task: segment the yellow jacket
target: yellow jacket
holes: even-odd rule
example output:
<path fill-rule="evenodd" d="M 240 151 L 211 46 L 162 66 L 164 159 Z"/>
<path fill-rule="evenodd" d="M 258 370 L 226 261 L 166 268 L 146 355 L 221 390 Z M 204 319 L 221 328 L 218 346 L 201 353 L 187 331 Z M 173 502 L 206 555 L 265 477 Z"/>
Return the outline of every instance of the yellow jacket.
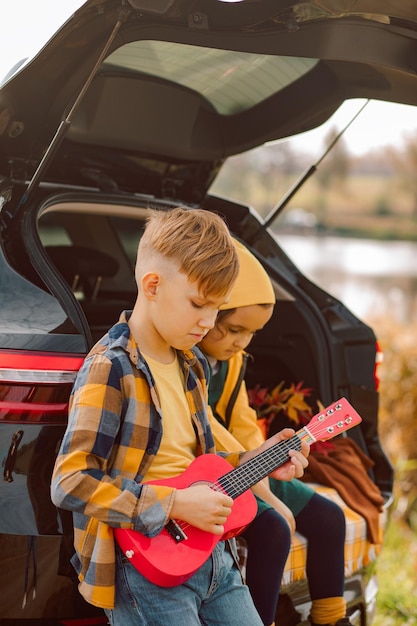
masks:
<path fill-rule="evenodd" d="M 244 360 L 249 356 L 243 351 L 234 355 L 228 362 L 228 369 L 224 386 L 220 397 L 215 408 L 215 412 L 223 421 L 225 425 L 221 425 L 215 417 L 211 414 L 210 423 L 217 450 L 233 452 L 237 452 L 243 449 L 250 450 L 256 448 L 264 442 L 264 437 L 257 423 L 257 416 L 255 410 L 250 407 L 245 382 L 241 377 L 241 373 L 244 366 Z M 235 400 L 228 409 L 229 404 L 235 392 L 236 394 Z M 227 420 L 228 412 L 230 420 L 227 427 Z M 238 384 L 237 394 L 234 390 Z"/>

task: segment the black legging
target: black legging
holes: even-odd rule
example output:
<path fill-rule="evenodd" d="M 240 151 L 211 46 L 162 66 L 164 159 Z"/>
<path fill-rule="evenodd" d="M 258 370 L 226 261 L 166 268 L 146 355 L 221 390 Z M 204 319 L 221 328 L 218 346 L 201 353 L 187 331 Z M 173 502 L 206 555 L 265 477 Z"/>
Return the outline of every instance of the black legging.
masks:
<path fill-rule="evenodd" d="M 343 596 L 344 586 L 344 561 L 345 517 L 340 507 L 333 502 L 315 493 L 302 511 L 296 517 L 296 528 L 308 541 L 306 569 L 311 599 Z M 291 542 L 289 525 L 274 509 L 267 509 L 258 516 L 243 533 L 248 545 L 247 583 L 256 607 L 265 626 L 270 626 L 274 621 L 279 595 L 280 585 Z"/>

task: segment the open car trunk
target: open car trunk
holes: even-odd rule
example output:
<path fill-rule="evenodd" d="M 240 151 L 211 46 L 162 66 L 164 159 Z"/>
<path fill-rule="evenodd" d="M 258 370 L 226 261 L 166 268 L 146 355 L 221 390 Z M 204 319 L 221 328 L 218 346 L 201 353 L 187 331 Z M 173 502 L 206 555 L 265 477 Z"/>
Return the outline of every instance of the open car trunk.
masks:
<path fill-rule="evenodd" d="M 374 462 L 369 475 L 389 501 L 392 489 L 392 470 L 379 443 L 377 417 L 377 393 L 374 374 L 376 340 L 373 331 L 349 312 L 341 303 L 307 280 L 284 254 L 271 234 L 261 229 L 257 219 L 248 207 L 208 195 L 202 204 L 203 208 L 216 211 L 224 216 L 233 234 L 247 244 L 267 269 L 275 288 L 277 303 L 271 322 L 254 338 L 249 350 L 253 358 L 249 360 L 246 378 L 248 389 L 258 386 L 272 388 L 281 383 L 287 386 L 301 382 L 313 391 L 308 400 L 315 412 L 319 401 L 325 406 L 341 396 L 346 396 L 363 418 L 362 424 L 347 433 Z M 79 332 L 84 338 L 87 351 L 117 320 L 122 310 L 133 308 L 136 292 L 133 272 L 138 244 L 149 208 L 168 210 L 174 206 L 173 202 L 137 197 L 126 202 L 117 195 L 72 192 L 60 193 L 43 190 L 39 213 L 35 221 L 28 216 L 26 246 L 36 250 L 38 272 L 44 277 L 53 276 L 48 287 L 69 313 L 67 332 Z M 345 513 L 352 529 L 351 550 L 348 554 L 346 592 L 350 609 L 357 618 L 374 610 L 376 588 L 367 567 L 376 557 L 376 547 L 366 540 L 366 522 L 350 509 Z M 306 618 L 309 608 L 308 586 L 305 575 L 305 543 L 298 534 L 293 541 L 294 554 L 304 554 L 304 562 L 296 558 L 296 565 L 289 559 L 284 577 L 279 611 L 288 612 L 288 597 L 301 616 L 300 620 Z M 32 524 L 25 531 L 32 536 L 39 534 L 60 535 L 63 530 L 53 510 L 44 509 L 50 494 L 30 486 L 29 471 L 22 465 L 23 474 L 28 471 L 27 481 L 34 512 L 44 510 L 41 527 Z M 43 449 L 43 485 L 48 486 L 56 448 L 55 444 Z M 71 535 L 64 529 L 60 559 L 68 560 L 71 549 Z M 62 435 L 63 425 L 48 425 L 48 440 L 53 441 Z M 40 449 L 42 427 L 28 424 L 25 429 L 34 428 L 34 450 Z M 337 494 L 330 489 L 327 495 L 337 500 Z M 47 288 L 38 276 L 37 281 L 42 290 Z M 360 544 L 361 555 L 351 556 Z M 373 585 L 374 593 L 369 595 L 368 585 Z M 26 548 L 22 547 L 21 568 Z M 72 308 L 68 307 L 68 299 L 72 299 Z M 73 588 L 64 586 L 67 594 Z M 52 560 L 49 568 L 57 567 Z"/>

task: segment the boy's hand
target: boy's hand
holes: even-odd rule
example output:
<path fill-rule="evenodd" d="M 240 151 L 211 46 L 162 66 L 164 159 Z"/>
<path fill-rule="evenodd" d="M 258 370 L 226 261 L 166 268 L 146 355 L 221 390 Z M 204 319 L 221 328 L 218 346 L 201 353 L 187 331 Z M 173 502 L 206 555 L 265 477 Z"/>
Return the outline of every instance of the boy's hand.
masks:
<path fill-rule="evenodd" d="M 304 474 L 304 470 L 308 464 L 307 456 L 308 456 L 310 449 L 307 443 L 302 442 L 302 447 L 300 452 L 293 450 L 289 451 L 290 460 L 269 474 L 278 480 L 288 481 L 294 478 L 299 478 Z M 294 429 L 286 428 L 275 435 L 271 437 L 263 444 L 254 450 L 246 452 L 241 458 L 241 463 L 245 462 L 254 456 L 274 445 L 280 441 L 291 438 L 295 433 Z"/>
<path fill-rule="evenodd" d="M 233 503 L 233 499 L 225 494 L 215 491 L 207 485 L 197 485 L 183 489 L 178 489 L 175 493 L 174 503 L 171 509 L 170 517 L 184 521 L 200 529 L 216 535 L 222 535 L 224 532 L 224 525 L 231 512 Z"/>

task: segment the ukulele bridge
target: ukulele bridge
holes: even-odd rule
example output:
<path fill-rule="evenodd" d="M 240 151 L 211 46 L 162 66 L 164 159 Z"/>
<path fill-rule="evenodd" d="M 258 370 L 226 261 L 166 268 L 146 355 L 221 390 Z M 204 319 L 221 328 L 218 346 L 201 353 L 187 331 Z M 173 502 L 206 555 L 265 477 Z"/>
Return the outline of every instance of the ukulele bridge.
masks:
<path fill-rule="evenodd" d="M 185 533 L 180 526 L 175 520 L 171 519 L 165 526 L 166 530 L 176 543 L 179 543 L 184 540 L 189 539 Z"/>

